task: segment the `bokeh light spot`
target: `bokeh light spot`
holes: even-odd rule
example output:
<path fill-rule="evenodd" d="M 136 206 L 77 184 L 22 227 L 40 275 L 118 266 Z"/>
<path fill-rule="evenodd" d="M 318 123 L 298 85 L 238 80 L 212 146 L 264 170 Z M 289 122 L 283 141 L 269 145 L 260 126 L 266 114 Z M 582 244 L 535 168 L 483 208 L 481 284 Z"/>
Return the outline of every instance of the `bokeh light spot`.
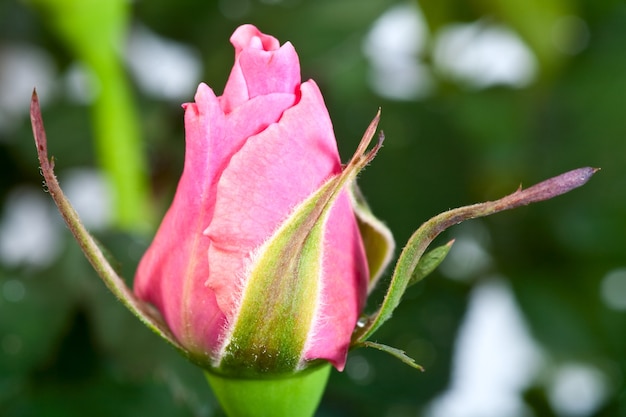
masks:
<path fill-rule="evenodd" d="M 603 302 L 610 308 L 621 311 L 626 310 L 626 268 L 619 268 L 611 271 L 605 275 L 601 282 L 601 286 L 600 291 Z"/>
<path fill-rule="evenodd" d="M 8 279 L 2 286 L 2 294 L 5 300 L 9 302 L 18 302 L 22 301 L 26 293 L 26 290 L 24 285 L 20 280 L 16 279 Z"/>
<path fill-rule="evenodd" d="M 606 378 L 602 372 L 595 367 L 584 364 L 577 363 L 562 366 L 555 372 L 554 377 L 548 389 L 548 396 L 552 406 L 559 416 L 575 417 L 592 415 L 599 407 L 603 402 L 606 397 L 608 388 Z"/>

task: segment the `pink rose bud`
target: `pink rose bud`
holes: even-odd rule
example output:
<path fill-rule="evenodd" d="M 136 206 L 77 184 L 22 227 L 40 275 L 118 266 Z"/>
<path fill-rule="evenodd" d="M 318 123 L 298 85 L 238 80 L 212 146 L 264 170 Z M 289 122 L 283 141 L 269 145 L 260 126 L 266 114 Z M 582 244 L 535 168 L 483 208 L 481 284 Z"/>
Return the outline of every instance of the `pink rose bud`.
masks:
<path fill-rule="evenodd" d="M 331 122 L 319 89 L 312 80 L 301 83 L 298 57 L 290 42 L 280 46 L 278 41 L 248 24 L 238 28 L 230 39 L 236 50 L 235 63 L 222 96 L 217 97 L 209 86 L 200 84 L 193 103 L 185 104 L 186 150 L 184 169 L 173 201 L 151 245 L 141 261 L 136 276 L 134 289 L 137 297 L 156 306 L 179 343 L 198 364 L 231 375 L 254 375 L 297 371 L 321 360 L 330 362 L 340 371 L 344 366 L 352 334 L 373 281 L 388 262 L 393 244 L 390 233 L 369 211 L 352 185 L 357 168 L 342 170 Z"/>

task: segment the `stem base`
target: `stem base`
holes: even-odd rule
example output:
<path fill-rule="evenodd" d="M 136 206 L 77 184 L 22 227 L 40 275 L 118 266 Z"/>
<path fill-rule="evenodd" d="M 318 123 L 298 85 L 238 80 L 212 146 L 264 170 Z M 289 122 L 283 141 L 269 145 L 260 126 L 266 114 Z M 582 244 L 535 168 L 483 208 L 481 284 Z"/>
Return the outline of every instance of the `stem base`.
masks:
<path fill-rule="evenodd" d="M 308 370 L 302 371 L 293 375 L 281 378 L 255 379 L 245 379 L 231 378 L 205 371 L 205 375 L 214 393 L 227 415 L 233 417 L 312 417 L 317 409 L 326 385 L 331 369 L 330 363 Z"/>

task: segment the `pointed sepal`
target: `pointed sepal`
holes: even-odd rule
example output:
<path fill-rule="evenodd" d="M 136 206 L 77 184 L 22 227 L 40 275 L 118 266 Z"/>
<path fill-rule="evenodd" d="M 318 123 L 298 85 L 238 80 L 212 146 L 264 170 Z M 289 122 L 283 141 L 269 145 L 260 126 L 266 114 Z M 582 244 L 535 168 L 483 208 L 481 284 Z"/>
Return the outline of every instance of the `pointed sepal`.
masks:
<path fill-rule="evenodd" d="M 353 157 L 341 172 L 330 179 L 296 208 L 271 237 L 253 255 L 251 264 L 233 323 L 225 337 L 223 346 L 214 365 L 216 371 L 232 376 L 249 377 L 271 374 L 287 374 L 306 368 L 304 353 L 308 338 L 312 337 L 315 314 L 321 303 L 320 277 L 322 270 L 324 229 L 330 212 L 339 195 L 353 182 L 359 172 L 372 160 L 382 143 L 382 134 L 377 145 L 367 151 L 376 130 L 380 114 L 379 112 L 368 128 Z"/>
<path fill-rule="evenodd" d="M 568 192 L 585 184 L 599 169 L 586 167 L 573 170 L 547 180 L 526 189 L 519 188 L 513 193 L 498 200 L 481 203 L 450 210 L 433 217 L 422 225 L 410 238 L 399 257 L 394 270 L 388 290 L 379 309 L 371 315 L 363 317 L 353 335 L 352 346 L 360 346 L 379 329 L 383 323 L 388 320 L 399 303 L 407 287 L 414 281 L 413 277 L 425 251 L 431 242 L 443 231 L 449 227 L 470 219 L 487 216 L 498 212 L 549 199 Z"/>
<path fill-rule="evenodd" d="M 395 243 L 391 231 L 382 221 L 375 217 L 355 181 L 350 188 L 350 196 L 357 218 L 359 228 L 366 253 L 370 275 L 370 279 L 368 289 L 370 291 L 374 288 L 378 280 L 388 265 L 392 258 L 395 247 Z"/>
<path fill-rule="evenodd" d="M 413 358 L 407 356 L 405 352 L 399 349 L 390 346 L 369 341 L 366 341 L 361 344 L 354 347 L 367 347 L 376 349 L 384 352 L 390 354 L 409 366 L 421 371 L 424 371 L 424 369 L 421 365 L 417 364 Z"/>
<path fill-rule="evenodd" d="M 158 312 L 150 305 L 137 298 L 111 265 L 95 239 L 90 234 L 80 220 L 78 214 L 64 194 L 54 173 L 54 160 L 48 157 L 47 139 L 38 98 L 36 91 L 33 91 L 30 110 L 31 122 L 41 170 L 47 191 L 53 199 L 62 217 L 88 260 L 110 291 L 144 324 L 194 362 L 189 352 L 182 347 L 174 337 Z"/>

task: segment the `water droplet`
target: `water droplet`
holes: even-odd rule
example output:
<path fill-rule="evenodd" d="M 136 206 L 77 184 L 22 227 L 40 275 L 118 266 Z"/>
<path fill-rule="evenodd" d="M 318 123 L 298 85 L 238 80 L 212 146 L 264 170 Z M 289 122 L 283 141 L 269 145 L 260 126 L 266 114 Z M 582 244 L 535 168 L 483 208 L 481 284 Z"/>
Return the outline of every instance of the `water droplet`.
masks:
<path fill-rule="evenodd" d="M 363 328 L 367 324 L 369 320 L 368 316 L 361 316 L 358 320 L 356 324 L 357 327 L 359 328 Z"/>

